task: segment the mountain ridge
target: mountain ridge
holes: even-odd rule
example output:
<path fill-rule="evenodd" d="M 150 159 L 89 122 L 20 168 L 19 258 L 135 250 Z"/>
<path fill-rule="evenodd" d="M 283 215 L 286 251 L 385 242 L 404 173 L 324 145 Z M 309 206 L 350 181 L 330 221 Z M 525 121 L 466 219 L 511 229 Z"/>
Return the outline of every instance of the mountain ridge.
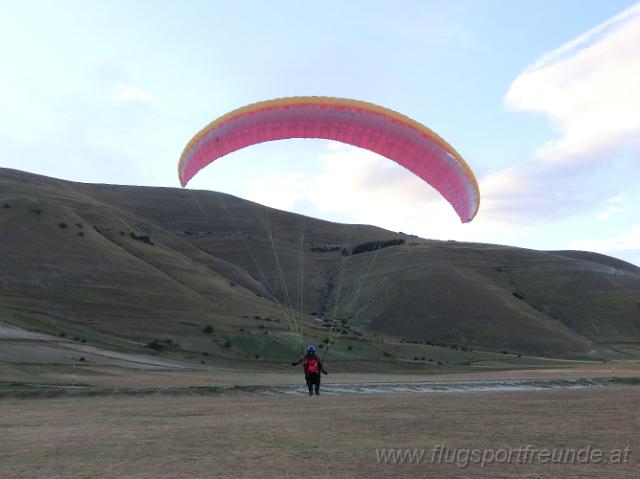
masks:
<path fill-rule="evenodd" d="M 276 210 L 221 193 L 169 188 L 79 183 L 0 168 L 0 244 L 3 250 L 0 284 L 0 308 L 10 312 L 44 311 L 62 325 L 73 324 L 142 341 L 170 335 L 185 348 L 196 351 L 224 350 L 231 337 L 238 343 L 247 340 L 238 329 L 261 329 L 260 344 L 291 341 L 290 321 L 299 322 L 306 336 L 319 340 L 326 336 L 327 318 L 335 317 L 345 337 L 385 335 L 407 341 L 454 344 L 466 347 L 557 357 L 635 357 L 640 351 L 640 268 L 613 257 L 581 251 L 541 251 L 498 245 L 429 240 L 366 225 L 344 225 Z M 400 244 L 351 255 L 355 245 L 392 239 Z M 201 329 L 211 324 L 218 339 L 202 339 Z M 302 312 L 294 317 L 282 308 L 287 302 Z M 270 318 L 264 331 L 256 325 Z"/>

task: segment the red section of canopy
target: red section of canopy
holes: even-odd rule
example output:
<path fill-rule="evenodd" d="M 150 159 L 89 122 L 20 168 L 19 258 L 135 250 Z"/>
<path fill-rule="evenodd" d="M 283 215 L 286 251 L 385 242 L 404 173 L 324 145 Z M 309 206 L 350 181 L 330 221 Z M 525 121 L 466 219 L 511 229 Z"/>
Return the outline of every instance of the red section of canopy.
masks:
<path fill-rule="evenodd" d="M 243 112 L 212 124 L 208 130 L 204 130 L 183 154 L 180 165 L 180 176 L 183 187 L 200 170 L 212 162 L 230 153 L 254 144 L 270 141 L 294 138 L 315 138 L 333 140 L 367 149 L 395 161 L 430 184 L 446 198 L 463 222 L 471 221 L 478 209 L 479 195 L 475 179 L 469 168 L 453 149 L 449 149 L 423 131 L 394 117 L 373 111 L 340 105 L 300 104 L 277 105 L 258 110 Z"/>

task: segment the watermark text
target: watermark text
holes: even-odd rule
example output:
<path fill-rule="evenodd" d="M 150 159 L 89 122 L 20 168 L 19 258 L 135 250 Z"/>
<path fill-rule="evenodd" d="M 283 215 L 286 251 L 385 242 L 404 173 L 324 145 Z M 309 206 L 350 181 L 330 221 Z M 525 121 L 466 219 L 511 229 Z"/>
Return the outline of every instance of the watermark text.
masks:
<path fill-rule="evenodd" d="M 510 448 L 460 448 L 437 445 L 430 448 L 386 448 L 376 449 L 376 459 L 379 464 L 451 464 L 463 469 L 472 466 L 483 467 L 494 464 L 624 464 L 629 462 L 632 454 L 630 445 L 623 448 L 606 450 L 588 445 L 581 448 L 559 448 L 537 447 L 530 445 L 521 446 Z"/>

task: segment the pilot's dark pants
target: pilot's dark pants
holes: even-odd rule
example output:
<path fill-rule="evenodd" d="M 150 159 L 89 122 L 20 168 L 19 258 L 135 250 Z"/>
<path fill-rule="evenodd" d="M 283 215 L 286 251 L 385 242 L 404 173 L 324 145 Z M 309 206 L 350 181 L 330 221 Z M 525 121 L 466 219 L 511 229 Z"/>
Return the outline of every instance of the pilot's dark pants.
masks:
<path fill-rule="evenodd" d="M 309 392 L 309 395 L 311 395 L 315 392 L 316 395 L 319 395 L 320 381 L 321 381 L 320 376 L 320 372 L 314 373 L 310 373 L 306 372 L 305 377 Z"/>

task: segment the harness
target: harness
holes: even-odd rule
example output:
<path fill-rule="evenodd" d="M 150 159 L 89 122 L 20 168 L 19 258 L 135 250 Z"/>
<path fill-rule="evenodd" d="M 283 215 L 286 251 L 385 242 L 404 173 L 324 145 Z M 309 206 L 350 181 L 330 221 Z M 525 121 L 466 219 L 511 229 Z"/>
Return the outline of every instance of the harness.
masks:
<path fill-rule="evenodd" d="M 320 371 L 320 360 L 317 358 L 311 358 L 309 359 L 305 358 L 304 360 L 304 364 L 305 370 L 309 373 L 319 373 Z"/>

